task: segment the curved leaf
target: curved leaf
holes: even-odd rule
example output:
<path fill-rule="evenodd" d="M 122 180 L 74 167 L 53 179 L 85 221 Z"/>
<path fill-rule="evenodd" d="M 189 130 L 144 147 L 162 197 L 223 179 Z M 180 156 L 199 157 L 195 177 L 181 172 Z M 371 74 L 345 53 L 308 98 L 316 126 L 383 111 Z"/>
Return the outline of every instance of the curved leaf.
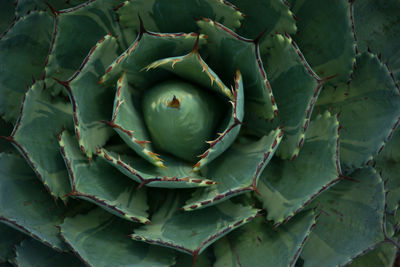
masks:
<path fill-rule="evenodd" d="M 378 266 L 383 267 L 393 267 L 395 262 L 397 252 L 397 248 L 391 244 L 383 244 L 376 248 L 372 251 L 356 259 L 349 265 L 347 266 L 352 267 L 374 267 Z"/>
<path fill-rule="evenodd" d="M 341 172 L 339 164 L 338 152 L 339 124 L 335 116 L 331 116 L 328 111 L 311 122 L 310 127 L 306 135 L 305 143 L 299 155 L 295 161 L 283 160 L 277 158 L 273 159 L 262 174 L 258 188 L 260 194 L 259 198 L 262 202 L 264 207 L 267 211 L 267 219 L 272 220 L 278 224 L 291 218 L 312 200 L 325 190 L 339 181 Z"/>
<path fill-rule="evenodd" d="M 331 266 L 344 265 L 360 254 L 384 240 L 383 228 L 384 218 L 385 194 L 382 180 L 373 168 L 364 168 L 353 173 L 350 177 L 357 181 L 342 181 L 332 188 L 320 196 L 313 202 L 313 206 L 319 208 L 321 212 L 318 222 L 315 228 L 311 233 L 309 239 L 305 244 L 303 251 L 301 255 L 305 262 L 304 266 L 317 266 L 326 265 Z"/>
<path fill-rule="evenodd" d="M 149 223 L 147 211 L 146 194 L 144 189 L 137 190 L 137 184 L 131 181 L 116 169 L 111 166 L 100 159 L 96 158 L 89 163 L 79 149 L 78 144 L 75 139 L 66 132 L 63 132 L 59 137 L 61 151 L 68 169 L 72 188 L 72 192 L 68 195 L 89 201 L 114 214 L 128 220 L 144 223 Z"/>
<path fill-rule="evenodd" d="M 52 19 L 50 15 L 43 11 L 36 11 L 19 18 L 15 23 L 0 40 L 0 89 L 0 114 L 6 121 L 13 121 L 17 118 L 21 103 L 27 86 L 31 86 L 32 80 L 40 78 L 43 73 L 43 66 L 50 46 L 52 26 Z M 25 64 L 21 64 L 22 58 Z"/>
<path fill-rule="evenodd" d="M 73 250 L 75 253 L 86 265 L 99 267 L 118 266 L 130 266 L 134 267 L 151 266 L 157 267 L 160 266 L 166 267 L 174 264 L 174 254 L 169 250 L 139 242 L 134 242 L 127 236 L 132 230 L 134 225 L 130 222 L 120 219 L 100 209 L 95 209 L 84 215 L 79 215 L 73 218 L 67 218 L 60 227 L 62 237 Z"/>
<path fill-rule="evenodd" d="M 349 85 L 344 84 L 337 86 L 337 88 L 328 87 L 323 91 L 318 99 L 317 106 L 317 110 L 329 110 L 334 113 L 341 113 L 340 122 L 342 129 L 340 139 L 340 152 L 341 162 L 345 172 L 362 166 L 372 159 L 386 142 L 392 131 L 398 123 L 400 116 L 400 95 L 386 67 L 381 64 L 376 56 L 368 53 L 363 53 L 357 57 L 357 69 L 354 73 L 354 77 Z"/>
<path fill-rule="evenodd" d="M 12 228 L 4 224 L 0 224 L 0 263 L 6 262 L 12 259 L 15 255 L 14 246 L 22 241 L 26 236 L 20 232 L 15 230 Z"/>
<path fill-rule="evenodd" d="M 215 243 L 214 248 L 216 258 L 215 267 L 230 266 L 234 267 L 247 266 L 294 266 L 295 263 L 304 244 L 316 222 L 316 217 L 313 212 L 305 212 L 304 214 L 300 214 L 289 223 L 274 229 L 271 223 L 265 222 L 263 218 L 258 218 L 231 234 L 221 239 Z"/>
<path fill-rule="evenodd" d="M 65 207 L 56 204 L 37 179 L 31 169 L 26 163 L 24 159 L 16 155 L 0 153 L 0 189 L 1 193 L 0 206 L 0 222 L 4 223 L 40 241 L 53 248 L 60 250 L 66 250 L 65 245 L 58 235 L 58 230 L 55 226 L 62 222 L 62 217 Z"/>
<path fill-rule="evenodd" d="M 31 239 L 32 240 L 25 240 L 19 245 L 15 247 L 16 253 L 15 264 L 19 267 L 34 267 L 32 266 L 49 267 L 56 266 L 63 267 L 74 266 L 79 267 L 85 265 L 72 255 L 67 253 L 60 253 L 46 246 L 35 240 Z"/>
<path fill-rule="evenodd" d="M 262 137 L 256 141 L 252 140 L 242 143 L 238 142 L 234 144 L 225 152 L 219 157 L 206 166 L 202 171 L 203 174 L 218 183 L 214 186 L 194 191 L 191 198 L 185 203 L 184 210 L 192 210 L 209 206 L 225 200 L 239 194 L 255 190 L 257 190 L 257 183 L 260 175 L 274 154 L 282 138 L 282 133 L 281 129 L 277 129 Z"/>
<path fill-rule="evenodd" d="M 62 197 L 70 191 L 70 187 L 68 183 L 68 174 L 59 151 L 56 134 L 64 128 L 72 129 L 72 109 L 70 104 L 66 103 L 63 98 L 52 98 L 47 90 L 43 90 L 43 81 L 38 81 L 26 93 L 19 118 L 10 139 L 12 143 L 26 159 L 33 169 L 39 178 L 54 197 Z"/>
<path fill-rule="evenodd" d="M 258 210 L 227 201 L 221 204 L 205 209 L 190 212 L 181 212 L 177 209 L 182 205 L 182 195 L 172 193 L 167 195 L 166 199 L 160 209 L 153 215 L 151 224 L 137 228 L 131 236 L 135 240 L 172 248 L 186 253 L 191 254 L 195 257 L 203 251 L 214 242 L 238 227 L 252 220 L 257 215 Z"/>

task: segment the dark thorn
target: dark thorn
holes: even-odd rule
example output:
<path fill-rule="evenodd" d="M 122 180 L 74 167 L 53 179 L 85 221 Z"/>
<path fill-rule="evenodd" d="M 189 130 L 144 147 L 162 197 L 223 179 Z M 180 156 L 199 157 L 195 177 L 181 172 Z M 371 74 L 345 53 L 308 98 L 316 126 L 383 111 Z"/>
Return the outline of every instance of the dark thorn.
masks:
<path fill-rule="evenodd" d="M 196 53 L 198 53 L 198 48 L 199 42 L 200 34 L 197 34 L 195 43 L 192 51 Z"/>
<path fill-rule="evenodd" d="M 267 28 L 266 28 L 252 41 L 257 44 L 267 31 L 269 29 Z"/>
<path fill-rule="evenodd" d="M 51 78 L 60 84 L 65 87 L 69 87 L 69 85 L 68 81 L 62 81 L 57 78 L 53 76 L 52 78 L 51 76 Z"/>
<path fill-rule="evenodd" d="M 59 15 L 60 12 L 57 10 L 51 5 L 46 1 L 43 0 L 44 3 L 49 7 L 51 11 L 55 16 Z"/>
<path fill-rule="evenodd" d="M 139 35 L 141 35 L 147 32 L 144 26 L 143 20 L 142 19 L 140 15 L 138 13 L 138 17 L 140 24 L 139 31 Z"/>

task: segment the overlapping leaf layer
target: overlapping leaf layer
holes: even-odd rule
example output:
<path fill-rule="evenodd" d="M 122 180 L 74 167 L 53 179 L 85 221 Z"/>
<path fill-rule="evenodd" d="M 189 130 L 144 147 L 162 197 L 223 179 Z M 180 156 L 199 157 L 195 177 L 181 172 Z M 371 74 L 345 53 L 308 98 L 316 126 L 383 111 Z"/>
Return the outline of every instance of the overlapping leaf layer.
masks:
<path fill-rule="evenodd" d="M 399 1 L 234 0 L 230 2 L 221 0 L 55 0 L 2 0 L 0 7 L 0 265 L 33 266 L 258 266 L 391 266 L 395 260 L 400 238 L 400 100 Z M 186 154 L 195 134 L 211 125 L 211 137 L 195 138 L 195 146 L 204 149 L 197 155 Z M 151 92 L 161 84 L 168 84 L 160 98 Z M 181 93 L 175 84 L 190 84 L 191 89 Z M 149 112 L 165 112 L 162 120 L 148 116 Z"/>

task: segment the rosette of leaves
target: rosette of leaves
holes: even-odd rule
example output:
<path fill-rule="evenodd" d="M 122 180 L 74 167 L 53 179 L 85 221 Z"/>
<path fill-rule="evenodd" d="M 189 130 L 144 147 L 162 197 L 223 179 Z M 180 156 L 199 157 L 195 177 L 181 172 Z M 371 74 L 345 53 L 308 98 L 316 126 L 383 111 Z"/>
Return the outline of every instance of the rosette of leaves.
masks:
<path fill-rule="evenodd" d="M 2 265 L 30 266 L 34 264 L 41 266 L 243 266 L 392 266 L 398 248 L 399 222 L 399 132 L 400 106 L 398 37 L 400 4 L 396 1 L 295 1 L 267 0 L 263 1 L 181 0 L 110 0 L 72 1 L 5 0 L 0 3 L 0 114 L 3 121 L 0 130 L 0 261 Z"/>

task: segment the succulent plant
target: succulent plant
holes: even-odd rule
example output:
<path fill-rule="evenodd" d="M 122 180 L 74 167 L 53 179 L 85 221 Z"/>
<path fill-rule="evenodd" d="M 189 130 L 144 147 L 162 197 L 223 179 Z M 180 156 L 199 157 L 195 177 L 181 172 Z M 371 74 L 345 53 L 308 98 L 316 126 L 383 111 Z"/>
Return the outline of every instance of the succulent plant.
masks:
<path fill-rule="evenodd" d="M 400 156 L 400 74 L 399 1 L 354 0 L 350 1 L 214 0 L 56 0 L 47 2 L 40 0 L 1 0 L 0 7 L 0 113 L 3 122 L 0 127 L 0 266 L 37 266 L 392 266 L 399 248 Z"/>

